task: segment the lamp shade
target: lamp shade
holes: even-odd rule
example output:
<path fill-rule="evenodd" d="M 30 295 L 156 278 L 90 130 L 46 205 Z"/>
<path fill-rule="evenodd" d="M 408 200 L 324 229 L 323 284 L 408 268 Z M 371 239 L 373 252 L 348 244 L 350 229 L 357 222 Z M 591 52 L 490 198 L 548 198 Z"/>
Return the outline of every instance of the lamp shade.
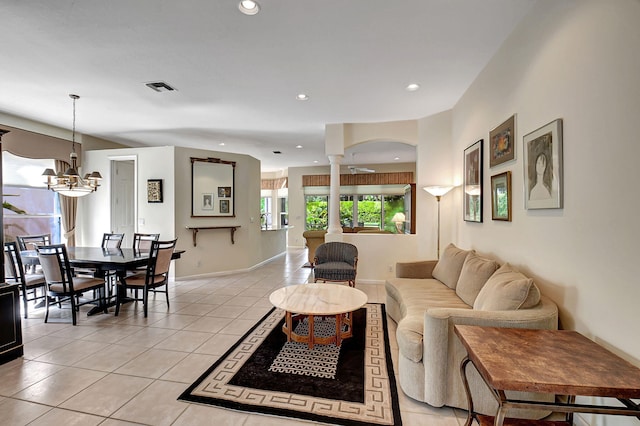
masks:
<path fill-rule="evenodd" d="M 454 186 L 440 185 L 430 185 L 432 186 L 427 186 L 423 188 L 424 190 L 433 196 L 436 197 L 442 196 L 449 192 L 453 187 Z"/>
<path fill-rule="evenodd" d="M 397 223 L 401 222 L 405 222 L 406 218 L 403 212 L 398 212 L 392 217 L 391 222 Z"/>

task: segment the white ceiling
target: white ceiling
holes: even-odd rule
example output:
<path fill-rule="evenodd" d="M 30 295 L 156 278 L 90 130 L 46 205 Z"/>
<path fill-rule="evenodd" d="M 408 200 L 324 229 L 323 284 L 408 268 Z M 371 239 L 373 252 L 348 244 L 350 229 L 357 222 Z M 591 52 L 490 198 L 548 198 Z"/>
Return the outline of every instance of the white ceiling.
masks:
<path fill-rule="evenodd" d="M 262 11 L 253 17 L 240 14 L 235 0 L 0 0 L 1 32 L 0 111 L 65 128 L 71 128 L 72 103 L 67 94 L 77 94 L 77 131 L 130 145 L 173 145 L 248 154 L 261 160 L 263 173 L 289 167 L 328 164 L 324 151 L 324 127 L 326 123 L 359 123 L 418 119 L 452 107 L 536 0 L 258 0 Z M 414 148 L 385 142 L 347 152 L 344 164 L 369 164 L 415 160 Z M 163 80 L 178 91 L 158 94 L 144 84 Z M 405 91 L 407 83 L 420 83 L 418 92 Z M 296 101 L 298 92 L 310 95 L 308 101 Z"/>

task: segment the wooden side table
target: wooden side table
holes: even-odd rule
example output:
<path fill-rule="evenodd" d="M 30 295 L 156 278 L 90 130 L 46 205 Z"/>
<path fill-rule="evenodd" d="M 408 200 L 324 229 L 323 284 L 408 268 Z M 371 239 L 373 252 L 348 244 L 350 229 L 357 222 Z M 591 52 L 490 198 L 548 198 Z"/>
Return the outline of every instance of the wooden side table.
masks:
<path fill-rule="evenodd" d="M 469 354 L 461 363 L 461 373 L 467 396 L 469 412 L 465 426 L 470 426 L 474 418 L 482 425 L 535 425 L 538 421 L 510 419 L 505 420 L 507 411 L 513 408 L 536 409 L 567 413 L 566 422 L 553 422 L 557 424 L 571 424 L 573 412 L 634 416 L 640 419 L 640 405 L 631 400 L 640 398 L 640 369 L 619 357 L 575 331 L 518 329 L 456 325 L 454 330 Z M 474 365 L 498 402 L 499 407 L 495 418 L 476 415 L 473 409 L 473 403 L 466 377 L 466 366 L 470 361 Z M 566 401 L 547 402 L 514 400 L 507 398 L 505 391 L 517 391 L 552 394 L 566 397 Z M 624 406 L 575 404 L 575 396 L 605 397 L 618 399 Z M 539 424 L 550 424 L 541 420 Z"/>

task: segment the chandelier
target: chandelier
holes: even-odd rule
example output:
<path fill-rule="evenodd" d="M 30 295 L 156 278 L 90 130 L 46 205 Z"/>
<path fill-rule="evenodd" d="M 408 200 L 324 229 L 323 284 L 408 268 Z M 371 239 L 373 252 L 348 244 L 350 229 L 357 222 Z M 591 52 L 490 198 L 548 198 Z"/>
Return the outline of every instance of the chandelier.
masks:
<path fill-rule="evenodd" d="M 64 196 L 71 197 L 81 197 L 97 190 L 99 183 L 102 178 L 101 174 L 95 171 L 82 177 L 79 175 L 77 167 L 77 154 L 75 150 L 76 101 L 80 97 L 71 93 L 69 96 L 73 101 L 73 119 L 72 142 L 72 151 L 70 154 L 70 167 L 64 172 L 55 173 L 53 169 L 49 168 L 45 169 L 43 174 L 47 179 L 47 188 Z"/>

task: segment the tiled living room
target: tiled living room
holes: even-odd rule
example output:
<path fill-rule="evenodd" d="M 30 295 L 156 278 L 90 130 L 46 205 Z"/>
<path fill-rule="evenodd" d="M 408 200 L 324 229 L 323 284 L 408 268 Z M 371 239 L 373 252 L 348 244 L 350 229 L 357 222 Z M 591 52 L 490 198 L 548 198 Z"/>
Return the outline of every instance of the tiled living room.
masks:
<path fill-rule="evenodd" d="M 251 327 L 272 308 L 267 296 L 275 289 L 308 282 L 312 269 L 302 267 L 306 260 L 306 249 L 289 249 L 286 254 L 250 272 L 204 279 L 179 280 L 170 284 L 170 309 L 161 295 L 151 300 L 149 316 L 145 320 L 140 304 L 125 304 L 117 318 L 113 312 L 86 317 L 86 307 L 82 307 L 77 327 L 71 326 L 69 310 L 52 308 L 49 323 L 43 323 L 44 309 L 30 310 L 30 318 L 23 321 L 24 357 L 0 366 L 0 417 L 5 425 L 115 425 L 136 424 L 159 425 L 258 425 L 313 424 L 304 420 L 249 413 L 179 401 L 177 397 Z M 466 412 L 449 408 L 436 409 L 410 399 L 398 390 L 403 425 L 462 425 L 466 417 Z M 358 284 L 356 288 L 366 293 L 370 303 L 384 303 L 385 295 L 383 285 Z M 388 320 L 390 344 L 396 374 L 397 345 L 395 341 L 394 321 Z"/>

